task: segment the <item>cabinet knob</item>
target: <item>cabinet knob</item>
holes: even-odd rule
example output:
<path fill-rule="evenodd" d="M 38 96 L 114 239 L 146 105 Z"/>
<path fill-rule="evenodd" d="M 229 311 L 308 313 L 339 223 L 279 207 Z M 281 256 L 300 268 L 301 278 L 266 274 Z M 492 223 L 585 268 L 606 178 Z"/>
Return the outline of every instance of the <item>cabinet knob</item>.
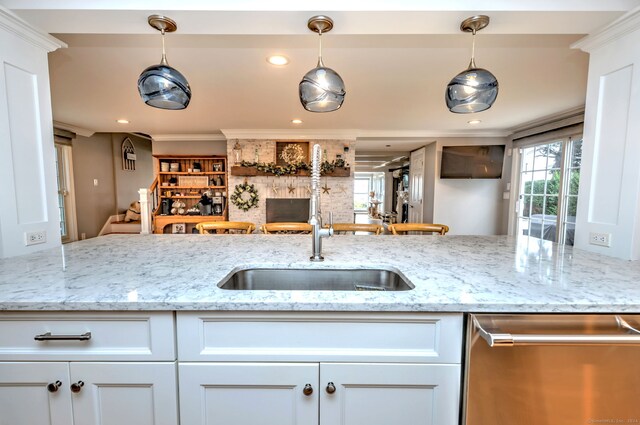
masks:
<path fill-rule="evenodd" d="M 78 382 L 71 384 L 70 388 L 73 393 L 79 393 L 84 385 L 84 382 L 82 381 L 78 381 Z"/>
<path fill-rule="evenodd" d="M 326 387 L 326 391 L 328 394 L 332 394 L 335 393 L 336 389 L 336 388 L 333 382 L 329 382 Z"/>
<path fill-rule="evenodd" d="M 58 380 L 58 381 L 53 382 L 48 384 L 47 386 L 47 390 L 52 393 L 53 393 L 57 392 L 59 388 L 62 384 L 62 382 Z"/>
<path fill-rule="evenodd" d="M 306 384 L 303 389 L 303 394 L 307 396 L 309 396 L 313 393 L 313 389 L 311 384 Z"/>

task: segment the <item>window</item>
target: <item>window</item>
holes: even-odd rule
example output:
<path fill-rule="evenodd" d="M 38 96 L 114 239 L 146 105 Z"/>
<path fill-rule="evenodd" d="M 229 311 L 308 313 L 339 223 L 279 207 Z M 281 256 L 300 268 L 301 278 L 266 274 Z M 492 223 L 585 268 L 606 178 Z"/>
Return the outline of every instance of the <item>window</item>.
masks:
<path fill-rule="evenodd" d="M 378 206 L 378 211 L 380 212 L 384 211 L 383 206 L 384 196 L 385 176 L 385 172 L 375 172 L 371 173 L 363 172 L 356 172 L 354 180 L 354 210 L 357 212 L 364 212 L 368 211 L 370 198 L 370 193 L 374 192 L 376 199 L 381 202 Z"/>
<path fill-rule="evenodd" d="M 578 198 L 578 190 L 582 145 L 582 138 L 580 136 L 527 147 L 520 149 L 520 182 L 518 210 L 518 234 L 526 235 L 569 245 L 573 245 L 575 230 L 575 220 Z"/>

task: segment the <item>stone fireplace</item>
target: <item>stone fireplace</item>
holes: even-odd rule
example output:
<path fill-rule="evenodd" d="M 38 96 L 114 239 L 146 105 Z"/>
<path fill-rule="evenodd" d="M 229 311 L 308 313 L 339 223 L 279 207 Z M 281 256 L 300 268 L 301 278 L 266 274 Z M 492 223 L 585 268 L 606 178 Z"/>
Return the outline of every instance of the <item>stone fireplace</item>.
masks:
<path fill-rule="evenodd" d="M 248 177 L 229 175 L 229 190 L 231 194 L 237 185 L 242 184 L 245 180 L 256 187 L 259 199 L 258 206 L 245 212 L 235 207 L 233 203 L 229 203 L 229 221 L 247 221 L 255 223 L 257 228 L 267 221 L 267 200 L 294 200 L 291 205 L 296 204 L 301 211 L 305 209 L 299 204 L 306 205 L 305 220 L 285 220 L 289 221 L 307 221 L 311 178 L 307 176 L 284 175 L 280 176 L 252 176 Z M 320 144 L 329 161 L 334 161 L 339 154 L 351 168 L 350 176 L 346 177 L 321 177 L 321 184 L 326 190 L 321 189 L 321 208 L 328 221 L 328 212 L 333 212 L 334 222 L 350 223 L 354 221 L 353 210 L 353 190 L 354 176 L 353 172 L 355 157 L 354 147 L 355 143 L 351 140 L 306 140 L 311 148 L 315 143 Z M 240 146 L 243 160 L 252 162 L 256 160 L 256 152 L 259 162 L 276 162 L 276 140 L 252 139 L 228 139 L 227 144 L 227 152 L 230 168 L 234 163 L 233 148 L 237 141 Z M 276 210 L 288 208 L 286 202 L 280 206 L 275 206 Z"/>
<path fill-rule="evenodd" d="M 309 208 L 310 198 L 266 198 L 266 222 L 307 222 L 309 218 Z"/>

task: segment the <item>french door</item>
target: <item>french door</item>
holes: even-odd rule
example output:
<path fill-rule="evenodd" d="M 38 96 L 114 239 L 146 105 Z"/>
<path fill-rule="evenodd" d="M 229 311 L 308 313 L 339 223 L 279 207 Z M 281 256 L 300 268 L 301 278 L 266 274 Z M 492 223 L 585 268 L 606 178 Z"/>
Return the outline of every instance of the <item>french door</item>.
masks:
<path fill-rule="evenodd" d="M 517 207 L 517 234 L 548 240 L 569 245 L 573 245 L 575 231 L 575 222 L 578 198 L 578 192 L 582 147 L 582 136 L 580 135 L 531 146 L 520 149 L 519 196 Z"/>

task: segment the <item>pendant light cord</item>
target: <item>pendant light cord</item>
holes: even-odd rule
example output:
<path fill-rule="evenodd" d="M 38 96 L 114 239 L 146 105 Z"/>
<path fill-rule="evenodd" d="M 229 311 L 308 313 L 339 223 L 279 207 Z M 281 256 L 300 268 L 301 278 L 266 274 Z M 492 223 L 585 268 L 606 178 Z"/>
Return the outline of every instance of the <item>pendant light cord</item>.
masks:
<path fill-rule="evenodd" d="M 476 68 L 475 61 L 475 53 L 476 35 L 476 31 L 475 28 L 472 32 L 472 49 L 471 60 L 469 66 L 469 68 Z"/>
<path fill-rule="evenodd" d="M 322 31 L 321 29 L 318 31 L 319 35 L 319 48 L 318 59 L 318 63 L 317 67 L 324 67 L 324 65 L 322 59 Z"/>
<path fill-rule="evenodd" d="M 160 64 L 164 65 L 168 65 L 168 63 L 166 59 L 165 44 L 165 30 L 163 29 L 161 30 L 162 40 L 162 58 Z"/>

